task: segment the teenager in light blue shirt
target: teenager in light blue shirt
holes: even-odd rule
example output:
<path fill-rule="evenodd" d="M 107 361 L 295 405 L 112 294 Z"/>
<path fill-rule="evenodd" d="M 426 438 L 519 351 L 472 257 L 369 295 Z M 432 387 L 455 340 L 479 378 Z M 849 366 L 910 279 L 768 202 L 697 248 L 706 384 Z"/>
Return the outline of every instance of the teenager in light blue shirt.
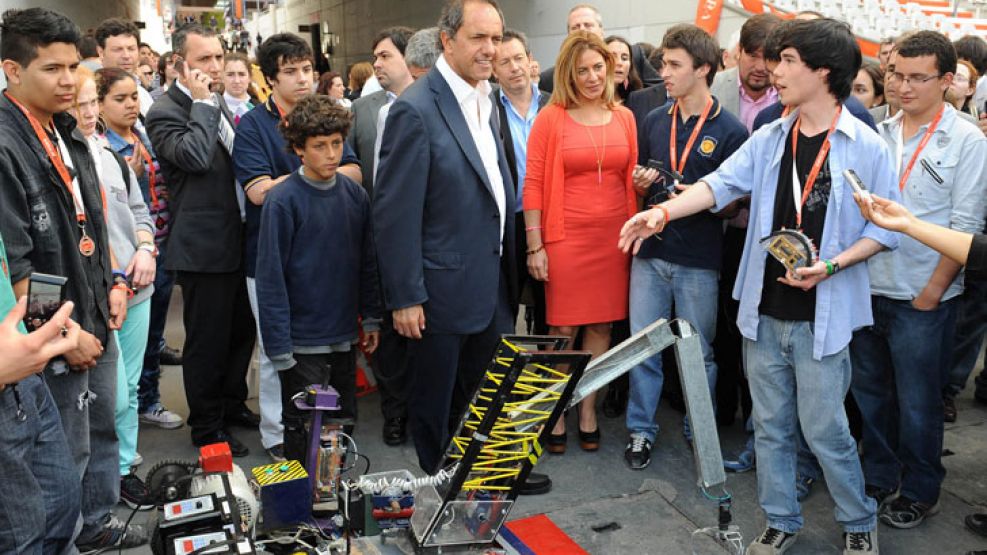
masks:
<path fill-rule="evenodd" d="M 876 194 L 898 197 L 890 155 L 880 138 L 841 107 L 862 60 L 859 48 L 848 26 L 831 19 L 792 22 L 780 36 L 781 62 L 773 73 L 783 103 L 799 106 L 794 113 L 763 128 L 713 173 L 686 189 L 680 196 L 631 218 L 624 227 L 619 241 L 621 248 L 637 250 L 643 240 L 672 220 L 711 208 L 720 210 L 737 198 L 751 194 L 751 212 L 745 246 L 733 294 L 740 302 L 738 325 L 744 338 L 744 353 L 753 403 L 759 501 L 767 517 L 767 527 L 747 549 L 751 555 L 779 554 L 789 548 L 804 524 L 796 494 L 797 421 L 824 470 L 838 520 L 844 530 L 845 554 L 877 553 L 876 502 L 865 494 L 863 475 L 842 403 L 851 379 L 848 347 L 853 330 L 872 323 L 867 266 L 860 263 L 881 250 L 897 246 L 898 236 L 863 220 L 842 171 L 852 168 Z M 789 273 L 760 247 L 759 240 L 784 227 L 798 227 L 818 245 L 818 257 L 811 266 Z"/>
<path fill-rule="evenodd" d="M 867 485 L 883 503 L 879 519 L 887 526 L 912 529 L 936 512 L 945 470 L 941 462 L 944 428 L 942 389 L 955 331 L 956 314 L 963 287 L 961 265 L 906 236 L 897 251 L 878 254 L 869 261 L 874 325 L 855 332 L 852 344 L 853 379 L 852 390 L 862 415 L 862 462 Z M 960 118 L 958 112 L 942 99 L 958 63 L 955 51 L 948 39 L 938 32 L 922 31 L 900 42 L 888 86 L 893 87 L 902 107 L 897 115 L 880 123 L 879 131 L 898 167 L 900 177 L 894 189 L 901 191 L 901 203 L 922 221 L 974 234 L 983 229 L 987 185 L 984 168 L 987 161 L 987 140 L 977 126 Z"/>

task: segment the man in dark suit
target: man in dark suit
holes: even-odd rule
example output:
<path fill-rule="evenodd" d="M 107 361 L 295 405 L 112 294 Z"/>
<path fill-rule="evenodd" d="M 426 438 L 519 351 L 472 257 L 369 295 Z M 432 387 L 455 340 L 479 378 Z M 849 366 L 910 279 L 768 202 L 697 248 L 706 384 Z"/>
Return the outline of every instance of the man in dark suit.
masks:
<path fill-rule="evenodd" d="M 185 336 L 183 373 L 193 443 L 198 446 L 224 441 L 229 443 L 234 456 L 245 456 L 249 450 L 224 429 L 230 423 L 256 426 L 260 419 L 243 405 L 247 394 L 245 376 L 255 341 L 255 326 L 249 305 L 242 263 L 243 233 L 242 200 L 237 193 L 231 155 L 234 137 L 232 119 L 221 97 L 211 92 L 210 85 L 221 77 L 224 55 L 218 36 L 194 23 L 173 34 L 173 50 L 179 58 L 179 80 L 152 107 L 147 116 L 147 129 L 163 171 L 167 175 L 171 197 L 171 232 L 168 243 L 169 252 L 165 269 L 177 272 L 177 282 L 183 288 Z"/>
<path fill-rule="evenodd" d="M 433 69 L 403 93 L 390 109 L 381 148 L 373 212 L 383 294 L 397 332 L 409 339 L 409 417 L 420 466 L 427 472 L 437 471 L 449 439 L 450 420 L 457 420 L 479 382 L 501 334 L 512 331 L 512 299 L 516 297 L 514 249 L 515 202 L 510 170 L 496 134 L 489 84 L 496 47 L 503 35 L 503 15 L 493 0 L 451 0 L 444 8 L 439 23 L 443 53 Z M 539 490 L 547 491 L 551 483 L 544 476 Z"/>
<path fill-rule="evenodd" d="M 404 58 L 405 50 L 414 31 L 407 27 L 391 27 L 383 30 L 376 37 L 373 46 L 375 74 L 383 89 L 358 99 L 352 104 L 353 123 L 347 140 L 362 163 L 364 169 L 363 184 L 372 200 L 375 169 L 375 148 L 378 138 L 378 120 L 382 107 L 391 103 L 412 83 L 413 79 Z M 380 339 L 381 344 L 372 361 L 372 367 L 380 395 L 381 411 L 384 418 L 382 437 L 386 445 L 399 445 L 405 442 L 407 417 L 406 398 L 406 368 L 403 345 L 405 341 L 395 332 L 388 316 L 384 318 Z"/>
<path fill-rule="evenodd" d="M 497 113 L 499 125 L 499 133 L 512 179 L 515 185 L 515 230 L 516 246 L 515 251 L 519 282 L 518 290 L 522 292 L 528 287 L 527 301 L 531 308 L 525 315 L 530 329 L 536 334 L 547 334 L 544 289 L 542 282 L 529 278 L 525 262 L 527 247 L 521 199 L 526 171 L 527 141 L 538 112 L 547 104 L 550 95 L 540 90 L 532 82 L 530 68 L 530 51 L 525 34 L 508 28 L 504 33 L 503 42 L 498 46 L 493 71 L 499 85 L 492 92 L 491 99 Z"/>

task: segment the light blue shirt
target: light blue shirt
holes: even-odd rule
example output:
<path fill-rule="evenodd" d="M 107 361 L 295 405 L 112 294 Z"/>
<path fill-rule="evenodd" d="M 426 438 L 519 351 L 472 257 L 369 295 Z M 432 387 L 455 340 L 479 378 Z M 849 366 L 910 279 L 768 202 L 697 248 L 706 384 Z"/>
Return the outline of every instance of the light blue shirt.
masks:
<path fill-rule="evenodd" d="M 960 118 L 953 106 L 946 104 L 946 109 L 938 126 L 916 161 L 901 194 L 903 205 L 921 220 L 952 229 L 976 234 L 983 230 L 987 185 L 985 170 L 987 162 L 987 139 L 977 126 Z M 938 252 L 907 236 L 902 236 L 899 248 L 892 252 L 883 252 L 871 258 L 868 262 L 872 294 L 899 300 L 913 300 L 924 289 L 941 258 Z M 903 112 L 899 111 L 895 117 L 881 122 L 878 128 L 894 159 L 898 158 Z M 924 125 L 910 138 L 901 141 L 899 171 L 903 173 L 929 125 Z M 960 272 L 943 295 L 943 302 L 963 292 L 963 273 Z"/>
<path fill-rule="evenodd" d="M 501 88 L 498 95 L 500 101 L 504 106 L 515 155 L 517 175 L 517 191 L 516 198 L 521 199 L 526 172 L 526 157 L 528 138 L 538 112 L 540 92 L 536 84 L 531 85 L 533 92 L 531 101 L 526 115 L 522 116 L 512 104 L 510 100 Z M 523 211 L 522 203 L 518 202 L 515 210 L 519 213 Z"/>
<path fill-rule="evenodd" d="M 781 161 L 789 134 L 798 114 L 797 109 L 793 114 L 764 126 L 714 172 L 703 178 L 714 194 L 717 211 L 738 198 L 751 194 L 751 212 L 743 254 L 733 292 L 740 304 L 737 325 L 745 338 L 756 341 L 767 253 L 758 242 L 773 232 L 774 209 Z M 853 168 L 870 190 L 883 197 L 898 200 L 897 175 L 884 140 L 844 109 L 831 139 L 829 163 L 832 182 L 829 202 L 818 257 L 832 259 L 862 238 L 869 238 L 891 249 L 898 245 L 898 234 L 880 228 L 864 220 L 852 196 L 852 190 L 843 175 L 844 169 Z M 866 264 L 856 264 L 817 284 L 814 330 L 813 357 L 818 360 L 839 352 L 849 344 L 854 330 L 873 323 L 868 272 Z"/>

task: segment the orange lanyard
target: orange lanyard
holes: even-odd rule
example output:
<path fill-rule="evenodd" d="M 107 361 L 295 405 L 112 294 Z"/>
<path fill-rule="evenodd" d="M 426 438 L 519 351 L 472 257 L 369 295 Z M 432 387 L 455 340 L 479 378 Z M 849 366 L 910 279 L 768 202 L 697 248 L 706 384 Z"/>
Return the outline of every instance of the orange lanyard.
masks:
<path fill-rule="evenodd" d="M 70 194 L 75 207 L 77 219 L 84 226 L 86 218 L 83 205 L 81 207 L 81 199 L 77 198 L 75 194 L 72 177 L 61 156 L 61 154 L 39 122 L 21 103 L 5 91 L 4 93 L 9 100 L 22 111 L 31 126 L 49 158 Z"/>
<path fill-rule="evenodd" d="M 680 164 L 678 163 L 677 140 L 677 126 L 679 103 L 676 101 L 672 109 L 672 120 L 669 146 L 671 166 L 679 175 L 684 175 L 684 169 L 695 142 L 710 112 L 713 105 L 712 98 L 708 98 L 705 106 L 687 142 L 683 153 L 683 157 Z"/>
<path fill-rule="evenodd" d="M 839 106 L 819 152 L 812 166 L 805 185 L 802 190 L 801 201 L 795 201 L 797 226 L 801 229 L 802 213 L 802 208 L 805 204 L 813 188 L 818 175 L 830 149 L 830 137 L 836 128 L 843 106 Z M 793 192 L 797 192 L 799 185 L 799 181 L 797 173 L 797 145 L 801 119 L 800 114 L 792 128 L 792 184 Z M 792 199 L 799 198 L 796 193 Z"/>
<path fill-rule="evenodd" d="M 131 130 L 131 135 L 134 140 L 135 149 L 136 145 L 140 144 L 140 151 L 144 162 L 147 166 L 148 170 L 149 184 L 149 191 L 151 198 L 152 206 L 157 206 L 158 200 L 155 186 L 156 180 L 156 171 L 154 166 L 154 162 L 146 148 L 140 140 L 139 136 Z"/>
<path fill-rule="evenodd" d="M 943 116 L 945 108 L 945 103 L 931 122 L 919 144 L 913 154 L 905 170 L 902 174 L 899 180 L 899 191 L 903 190 L 909 177 L 914 165 L 922 151 L 934 133 Z M 897 149 L 898 164 L 900 170 L 900 160 L 903 149 L 903 129 L 904 123 L 902 120 L 902 126 L 899 130 Z"/>
<path fill-rule="evenodd" d="M 272 104 L 278 113 L 281 120 L 284 120 L 285 116 L 285 112 L 284 111 L 275 101 L 272 93 L 270 100 L 271 106 Z"/>

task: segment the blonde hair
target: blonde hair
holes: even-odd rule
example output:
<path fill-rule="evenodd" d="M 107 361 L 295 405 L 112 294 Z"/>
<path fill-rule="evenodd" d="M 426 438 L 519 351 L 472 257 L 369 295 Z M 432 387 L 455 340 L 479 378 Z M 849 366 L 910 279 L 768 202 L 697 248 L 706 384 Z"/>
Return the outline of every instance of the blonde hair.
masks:
<path fill-rule="evenodd" d="M 359 62 L 352 66 L 349 73 L 349 87 L 351 91 L 357 91 L 362 89 L 366 82 L 374 74 L 373 66 L 368 62 Z"/>
<path fill-rule="evenodd" d="M 616 106 L 615 85 L 614 73 L 615 69 L 615 61 L 606 44 L 602 38 L 595 34 L 584 31 L 579 31 L 569 35 L 564 42 L 557 59 L 554 74 L 554 89 L 550 101 L 555 104 L 567 109 L 581 102 L 581 96 L 576 86 L 577 72 L 577 65 L 582 54 L 588 50 L 596 51 L 603 57 L 606 67 L 606 82 L 602 96 L 605 106 L 611 109 Z"/>
<path fill-rule="evenodd" d="M 92 80 L 95 84 L 96 80 L 95 72 L 86 67 L 81 65 L 76 68 L 76 84 L 74 92 L 73 105 L 73 109 L 78 109 L 78 99 L 81 89 L 87 80 Z"/>

